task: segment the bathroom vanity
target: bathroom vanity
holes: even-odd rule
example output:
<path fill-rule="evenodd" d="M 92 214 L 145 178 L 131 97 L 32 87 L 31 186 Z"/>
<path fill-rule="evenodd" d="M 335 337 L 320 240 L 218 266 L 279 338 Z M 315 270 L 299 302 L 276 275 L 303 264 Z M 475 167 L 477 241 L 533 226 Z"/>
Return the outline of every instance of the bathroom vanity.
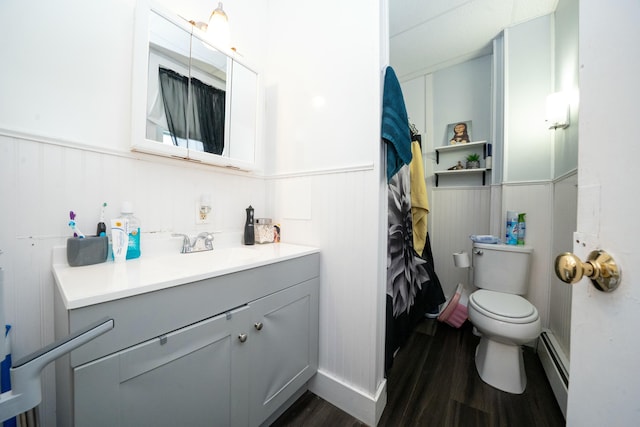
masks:
<path fill-rule="evenodd" d="M 274 415 L 303 388 L 317 370 L 318 350 L 318 315 L 319 253 L 317 249 L 281 243 L 224 249 L 192 254 L 177 254 L 132 260 L 121 264 L 109 263 L 75 268 L 54 261 L 56 337 L 63 336 L 105 317 L 115 319 L 114 329 L 57 361 L 56 368 L 58 425 L 73 426 L 212 426 L 258 426 Z"/>

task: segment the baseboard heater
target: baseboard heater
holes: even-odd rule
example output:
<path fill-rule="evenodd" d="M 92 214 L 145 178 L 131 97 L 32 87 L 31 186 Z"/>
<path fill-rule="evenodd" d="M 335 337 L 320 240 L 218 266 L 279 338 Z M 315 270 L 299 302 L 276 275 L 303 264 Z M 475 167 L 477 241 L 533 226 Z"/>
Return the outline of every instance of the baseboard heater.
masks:
<path fill-rule="evenodd" d="M 540 344 L 538 347 L 538 354 L 549 382 L 562 412 L 566 420 L 567 395 L 569 380 L 569 361 L 564 352 L 560 347 L 555 337 L 551 331 L 545 330 L 540 334 Z"/>

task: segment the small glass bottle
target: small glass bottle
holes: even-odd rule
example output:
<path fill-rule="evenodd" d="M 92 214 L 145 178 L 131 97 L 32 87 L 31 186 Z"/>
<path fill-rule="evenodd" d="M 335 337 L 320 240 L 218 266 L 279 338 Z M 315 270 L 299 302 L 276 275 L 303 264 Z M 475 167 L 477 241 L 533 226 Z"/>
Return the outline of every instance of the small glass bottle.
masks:
<path fill-rule="evenodd" d="M 257 218 L 255 222 L 256 222 L 256 243 L 272 243 L 274 240 L 274 232 L 271 218 Z"/>
<path fill-rule="evenodd" d="M 139 258 L 141 254 L 140 235 L 141 221 L 133 215 L 133 208 L 131 202 L 123 202 L 121 209 L 121 218 L 125 219 L 127 224 L 128 240 L 128 247 L 126 255 L 126 259 L 132 259 Z"/>

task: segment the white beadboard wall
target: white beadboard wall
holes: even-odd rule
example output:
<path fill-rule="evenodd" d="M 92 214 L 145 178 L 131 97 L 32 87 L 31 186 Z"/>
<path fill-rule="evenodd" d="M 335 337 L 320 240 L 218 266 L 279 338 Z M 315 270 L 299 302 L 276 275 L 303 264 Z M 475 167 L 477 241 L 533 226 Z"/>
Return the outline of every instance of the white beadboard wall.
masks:
<path fill-rule="evenodd" d="M 514 210 L 527 213 L 527 234 L 526 243 L 534 248 L 531 271 L 529 292 L 526 297 L 538 308 L 544 328 L 549 325 L 549 308 L 552 250 L 552 219 L 553 211 L 549 209 L 553 200 L 553 184 L 548 181 L 538 183 L 516 184 L 505 183 L 501 186 L 469 187 L 441 187 L 433 189 L 433 196 L 430 204 L 429 227 L 436 271 L 442 284 L 444 293 L 448 297 L 453 294 L 458 283 L 469 284 L 468 270 L 457 268 L 453 265 L 452 254 L 463 250 L 471 254 L 472 243 L 469 238 L 469 234 L 496 234 L 502 237 L 505 232 L 505 223 L 506 210 Z M 502 225 L 497 229 L 496 216 Z M 499 210 L 496 203 L 501 203 Z"/>
<path fill-rule="evenodd" d="M 283 239 L 293 243 L 307 243 L 321 248 L 320 333 L 319 376 L 334 378 L 365 395 L 373 402 L 380 383 L 376 370 L 383 361 L 374 359 L 384 356 L 375 352 L 380 326 L 375 323 L 385 292 L 378 280 L 380 266 L 371 263 L 378 255 L 378 191 L 375 187 L 377 171 L 369 170 L 340 172 L 298 177 L 274 179 L 269 185 L 273 188 L 275 217 L 281 222 Z M 324 380 L 315 379 L 315 387 L 321 389 Z M 290 206 L 291 199 L 298 205 Z"/>
<path fill-rule="evenodd" d="M 0 197 L 2 201 L 0 236 L 0 265 L 5 271 L 5 292 L 6 322 L 12 324 L 12 353 L 15 360 L 54 341 L 53 316 L 53 293 L 55 284 L 51 271 L 51 249 L 64 243 L 71 234 L 68 224 L 70 210 L 75 210 L 80 229 L 86 234 L 94 233 L 100 214 L 101 203 L 107 202 L 107 219 L 117 216 L 122 201 L 129 200 L 134 204 L 135 214 L 142 220 L 142 252 L 145 253 L 145 241 L 155 235 L 174 232 L 194 234 L 206 230 L 217 230 L 240 236 L 245 218 L 245 208 L 252 203 L 258 214 L 265 209 L 265 187 L 263 179 L 244 174 L 221 172 L 216 168 L 178 161 L 125 153 L 96 152 L 53 143 L 0 135 Z M 40 409 L 42 426 L 55 425 L 55 389 L 53 369 L 51 364 L 43 374 L 43 399 Z M 203 193 L 212 194 L 213 218 L 211 225 L 195 225 L 195 203 Z"/>
<path fill-rule="evenodd" d="M 545 182 L 519 183 L 503 183 L 502 198 L 502 214 L 503 222 L 502 233 L 506 233 L 506 211 L 511 210 L 526 214 L 526 244 L 533 247 L 532 262 L 531 267 L 529 289 L 526 297 L 538 310 L 543 328 L 548 327 L 549 321 L 549 292 L 552 270 L 552 249 L 553 183 L 544 181 Z"/>
<path fill-rule="evenodd" d="M 430 201 L 429 230 L 436 272 L 442 285 L 445 296 L 450 297 L 454 293 L 458 283 L 469 284 L 468 269 L 457 268 L 453 264 L 453 252 L 465 251 L 471 255 L 472 243 L 468 236 L 472 234 L 488 234 L 490 217 L 490 187 L 440 187 L 432 189 L 432 197 Z"/>
<path fill-rule="evenodd" d="M 366 167 L 292 176 L 267 178 L 268 193 L 274 196 L 267 202 L 281 226 L 282 239 L 288 242 L 310 244 L 322 248 L 320 270 L 321 281 L 320 298 L 319 371 L 310 383 L 311 391 L 370 425 L 375 424 L 386 402 L 386 383 L 383 378 L 384 340 L 380 338 L 384 327 L 385 297 L 385 273 L 386 265 L 373 260 L 385 259 L 386 249 L 378 243 L 384 237 L 378 220 L 381 195 L 379 166 Z"/>
<path fill-rule="evenodd" d="M 302 2 L 295 0 L 269 0 L 266 21 L 270 24 L 264 76 L 266 110 L 265 125 L 265 166 L 273 217 L 282 223 L 282 239 L 321 247 L 319 371 L 309 385 L 313 392 L 370 425 L 375 424 L 386 402 L 386 382 L 384 378 L 384 338 L 386 262 L 386 215 L 382 215 L 382 200 L 386 208 L 386 181 L 384 177 L 380 133 L 382 86 L 388 37 L 386 29 L 386 1 L 353 0 L 348 2 Z"/>
<path fill-rule="evenodd" d="M 573 248 L 572 235 L 577 229 L 577 173 L 573 172 L 555 182 L 554 187 L 552 253 L 552 258 L 563 252 L 572 252 Z M 553 333 L 568 359 L 570 355 L 571 314 L 572 286 L 561 281 L 552 273 L 549 294 L 549 328 Z"/>

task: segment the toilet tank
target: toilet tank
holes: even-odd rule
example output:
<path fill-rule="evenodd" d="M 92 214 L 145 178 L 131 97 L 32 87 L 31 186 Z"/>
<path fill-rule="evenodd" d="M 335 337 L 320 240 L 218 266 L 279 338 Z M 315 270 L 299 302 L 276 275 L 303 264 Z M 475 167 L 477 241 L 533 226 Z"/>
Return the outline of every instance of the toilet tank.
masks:
<path fill-rule="evenodd" d="M 533 247 L 501 244 L 487 244 L 475 243 L 472 251 L 473 279 L 474 286 L 485 289 L 520 295 L 524 295 L 527 291 L 529 280 L 531 254 L 533 251 Z"/>

